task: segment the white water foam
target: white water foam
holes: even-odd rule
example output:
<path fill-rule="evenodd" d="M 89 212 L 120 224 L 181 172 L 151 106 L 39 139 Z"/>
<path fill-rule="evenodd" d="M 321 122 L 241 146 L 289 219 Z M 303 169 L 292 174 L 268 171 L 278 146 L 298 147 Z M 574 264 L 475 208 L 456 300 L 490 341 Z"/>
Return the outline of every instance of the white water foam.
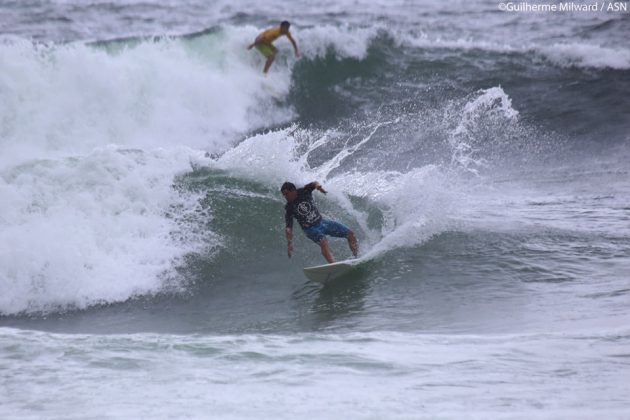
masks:
<path fill-rule="evenodd" d="M 372 26 L 368 28 L 361 28 L 339 27 L 327 25 L 323 25 L 313 28 L 307 28 L 299 31 L 301 40 L 300 45 L 304 55 L 310 58 L 317 57 L 323 57 L 331 48 L 339 57 L 360 59 L 364 59 L 367 55 L 367 51 L 370 44 L 382 29 L 377 26 Z"/>
<path fill-rule="evenodd" d="M 284 121 L 292 114 L 275 106 L 265 91 L 260 70 L 250 62 L 253 57 L 240 45 L 246 43 L 247 30 L 236 33 L 222 33 L 204 38 L 196 44 L 178 40 L 147 41 L 109 53 L 103 49 L 81 44 L 43 46 L 24 41 L 0 44 L 0 89 L 3 93 L 3 100 L 0 104 L 0 118 L 2 125 L 0 140 L 3 158 L 11 163 L 37 155 L 88 153 L 96 147 L 112 144 L 136 148 L 168 147 L 179 145 L 214 150 L 225 150 L 236 136 L 251 129 Z M 288 74 L 276 74 L 273 83 L 288 86 Z"/>
<path fill-rule="evenodd" d="M 395 249 L 414 246 L 424 243 L 434 235 L 444 231 L 449 225 L 449 221 L 458 205 L 453 185 L 444 170 L 438 166 L 428 165 L 405 173 L 380 171 L 339 176 L 329 181 L 351 195 L 366 198 L 381 210 L 384 219 L 378 235 L 372 235 L 372 241 L 362 255 L 366 258 L 374 258 Z"/>
<path fill-rule="evenodd" d="M 97 47 L 80 44 L 44 46 L 14 39 L 0 44 L 0 91 L 4 95 L 0 105 L 0 261 L 0 314 L 88 307 L 93 304 L 123 301 L 131 297 L 179 287 L 173 269 L 183 255 L 218 245 L 212 233 L 195 234 L 196 226 L 186 226 L 181 220 L 199 204 L 196 195 L 174 190 L 174 177 L 191 169 L 191 161 L 205 162 L 204 152 L 226 150 L 237 135 L 255 128 L 289 119 L 292 112 L 276 104 L 263 89 L 264 79 L 255 65 L 257 56 L 243 48 L 253 29 L 209 35 L 195 42 L 163 39 L 125 46 L 113 44 Z M 288 87 L 289 74 L 280 67 L 272 82 Z"/>
<path fill-rule="evenodd" d="M 423 33 L 416 34 L 394 31 L 392 35 L 400 45 L 426 49 L 442 49 L 470 51 L 478 50 L 496 53 L 532 53 L 542 57 L 561 67 L 569 67 L 626 70 L 630 68 L 630 49 L 600 45 L 590 43 L 574 42 L 555 43 L 550 45 L 544 45 L 531 41 L 524 44 L 513 45 L 509 43 L 470 38 L 450 38 L 433 37 Z"/>
<path fill-rule="evenodd" d="M 307 180 L 312 172 L 302 170 L 303 161 L 287 159 L 294 144 L 285 142 L 282 133 L 254 136 L 232 150 L 231 143 L 246 131 L 287 121 L 294 115 L 266 92 L 265 85 L 271 84 L 282 96 L 287 94 L 294 59 L 283 51 L 268 78 L 262 77 L 262 56 L 245 48 L 260 30 L 254 27 L 228 28 L 189 39 L 157 39 L 95 46 L 86 44 L 44 45 L 7 37 L 0 45 L 0 90 L 4 95 L 0 107 L 0 137 L 1 267 L 0 314 L 88 307 L 100 303 L 116 302 L 178 286 L 173 269 L 184 254 L 221 244 L 212 233 L 195 234 L 196 226 L 182 226 L 183 212 L 193 212 L 199 201 L 195 195 L 175 191 L 172 187 L 174 177 L 189 170 L 191 161 L 206 162 L 203 152 L 227 152 L 217 164 L 231 170 L 250 171 L 253 178 L 279 182 L 290 178 Z M 304 30 L 303 54 L 313 58 L 332 48 L 338 55 L 364 57 L 373 33 L 316 28 Z"/>
<path fill-rule="evenodd" d="M 619 70 L 625 70 L 630 69 L 630 50 L 621 48 L 615 48 L 596 45 L 577 43 L 563 43 L 537 47 L 536 46 L 535 50 L 554 63 L 564 67 L 574 67 L 595 68 L 602 69 L 607 68 Z"/>
<path fill-rule="evenodd" d="M 108 146 L 83 157 L 35 161 L 0 172 L 0 245 L 0 314 L 54 310 L 66 307 L 84 308 L 95 303 L 122 301 L 134 296 L 158 291 L 168 285 L 175 287 L 173 266 L 180 257 L 212 242 L 215 238 L 208 235 L 190 235 L 178 232 L 177 218 L 182 215 L 170 207 L 177 205 L 194 210 L 197 201 L 195 196 L 178 194 L 171 186 L 174 175 L 190 167 L 190 158 L 195 153 L 188 149 L 148 152 L 123 150 Z"/>
<path fill-rule="evenodd" d="M 327 334 L 192 336 L 144 334 L 108 335 L 69 335 L 0 328 L 4 351 L 0 360 L 6 392 L 0 393 L 0 416 L 83 418 L 87 417 L 138 418 L 209 417 L 232 419 L 255 418 L 337 418 L 342 411 L 345 418 L 531 418 L 627 418 L 630 412 L 626 403 L 628 364 L 623 362 L 623 348 L 629 345 L 627 326 L 574 333 L 486 335 L 416 334 L 381 331 L 363 333 Z"/>
<path fill-rule="evenodd" d="M 379 254 L 400 246 L 413 246 L 446 229 L 450 211 L 460 202 L 455 181 L 448 178 L 442 168 L 430 166 L 399 174 L 375 172 L 367 168 L 358 174 L 333 175 L 348 159 L 371 143 L 371 136 L 384 124 L 396 124 L 395 120 L 377 123 L 362 141 L 346 147 L 317 167 L 309 166 L 309 153 L 327 142 L 326 133 L 310 142 L 305 152 L 297 136 L 313 136 L 307 131 L 293 128 L 254 136 L 231 148 L 235 134 L 290 117 L 290 111 L 277 106 L 264 92 L 259 55 L 244 48 L 258 31 L 252 27 L 233 29 L 188 40 L 145 41 L 135 46 L 109 46 L 110 51 L 79 44 L 62 46 L 35 46 L 31 43 L 14 41 L 1 45 L 2 54 L 12 59 L 1 62 L 0 85 L 9 94 L 0 107 L 2 157 L 1 161 L 5 263 L 0 274 L 6 281 L 0 309 L 3 313 L 47 310 L 60 307 L 85 307 L 96 303 L 121 301 L 137 295 L 162 291 L 179 258 L 204 246 L 215 246 L 216 237 L 193 237 L 178 226 L 177 215 L 169 215 L 171 208 L 192 209 L 197 203 L 195 196 L 176 194 L 171 187 L 174 177 L 190 169 L 190 159 L 275 186 L 289 179 L 299 184 L 318 179 L 335 187 L 327 198 L 352 216 L 367 238 L 369 247 Z M 359 43 L 343 51 L 343 39 L 332 41 L 322 29 L 313 30 L 311 40 L 301 44 L 307 55 L 320 54 L 327 45 L 352 57 L 362 57 L 374 32 L 363 33 Z M 490 110 L 498 102 L 511 110 L 506 94 L 496 87 L 475 99 L 463 113 L 474 124 L 476 114 Z M 354 208 L 348 196 L 365 196 L 386 215 L 382 230 L 369 229 L 367 212 Z M 269 80 L 287 92 L 292 63 L 287 57 L 276 64 Z M 198 150 L 226 151 L 219 160 L 210 162 Z M 140 149 L 138 153 L 122 153 L 131 147 Z M 381 185 L 384 176 L 392 185 Z M 179 241 L 181 234 L 190 240 Z"/>

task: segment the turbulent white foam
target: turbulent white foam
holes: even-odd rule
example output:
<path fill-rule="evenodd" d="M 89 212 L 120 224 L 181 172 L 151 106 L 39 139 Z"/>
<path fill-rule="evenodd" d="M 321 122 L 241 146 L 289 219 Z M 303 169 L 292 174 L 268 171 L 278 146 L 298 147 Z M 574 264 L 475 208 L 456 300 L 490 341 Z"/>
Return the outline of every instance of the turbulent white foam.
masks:
<path fill-rule="evenodd" d="M 341 57 L 349 57 L 359 59 L 364 59 L 367 55 L 367 51 L 370 43 L 379 32 L 380 28 L 374 26 L 367 28 L 340 28 L 338 27 L 325 25 L 301 30 L 300 29 L 299 34 L 301 39 L 300 46 L 305 56 L 310 57 L 320 57 L 325 55 L 330 48 Z"/>
<path fill-rule="evenodd" d="M 515 119 L 518 115 L 518 111 L 512 108 L 512 104 L 511 100 L 501 87 L 493 87 L 488 89 L 484 89 L 479 92 L 479 96 L 464 106 L 463 113 L 463 121 L 466 123 L 458 126 L 457 133 L 461 130 L 464 125 L 470 123 L 471 119 L 483 112 L 491 110 L 493 112 L 497 112 L 506 118 L 511 119 Z"/>
<path fill-rule="evenodd" d="M 449 141 L 453 149 L 452 161 L 469 171 L 477 173 L 476 167 L 484 164 L 483 160 L 475 158 L 475 145 L 479 140 L 476 130 L 489 120 L 499 120 L 516 121 L 519 113 L 512 106 L 511 100 L 501 87 L 494 87 L 481 90 L 461 108 L 457 106 L 449 111 L 455 115 L 456 124 L 454 129 L 450 132 Z"/>
<path fill-rule="evenodd" d="M 4 392 L 0 394 L 0 413 L 3 417 L 124 418 L 207 418 L 243 419 L 248 418 L 304 418 L 327 419 L 342 417 L 352 419 L 381 418 L 576 418 L 627 418 L 630 413 L 627 403 L 629 365 L 623 362 L 630 339 L 627 327 L 607 327 L 593 332 L 492 335 L 417 334 L 382 331 L 359 333 L 322 334 L 193 336 L 145 334 L 108 335 L 56 334 L 0 328 L 3 351 L 0 355 Z"/>
<path fill-rule="evenodd" d="M 624 49 L 577 43 L 567 43 L 565 44 L 555 44 L 548 46 L 543 46 L 537 47 L 534 49 L 556 64 L 567 67 L 577 67 L 608 68 L 622 70 L 630 69 L 630 50 Z"/>
<path fill-rule="evenodd" d="M 312 140 L 314 133 L 293 128 L 253 136 L 231 148 L 234 135 L 262 126 L 286 120 L 291 112 L 277 106 L 263 86 L 268 82 L 285 95 L 288 91 L 293 58 L 284 52 L 267 80 L 259 75 L 263 60 L 257 52 L 244 49 L 258 33 L 258 27 L 231 28 L 187 40 L 147 41 L 125 47 L 110 45 L 107 50 L 79 44 L 62 46 L 34 46 L 29 42 L 11 41 L 0 46 L 1 56 L 9 58 L 0 62 L 0 85 L 7 99 L 0 103 L 0 157 L 3 261 L 0 276 L 4 279 L 0 311 L 10 313 L 124 300 L 132 296 L 161 291 L 179 257 L 215 240 L 207 237 L 195 237 L 180 226 L 172 208 L 194 209 L 196 197 L 178 194 L 172 189 L 173 177 L 189 169 L 189 159 L 201 159 L 197 150 L 226 151 L 218 160 L 203 163 L 272 186 L 290 180 L 301 184 L 317 179 L 333 186 L 328 198 L 350 215 L 365 234 L 373 253 L 378 254 L 403 246 L 415 246 L 449 227 L 451 218 L 462 201 L 457 182 L 440 166 L 428 166 L 403 172 L 383 172 L 361 167 L 358 173 L 339 173 L 356 153 L 371 145 L 372 135 L 391 120 L 368 127 L 366 136 L 313 167 L 310 155 L 333 139 L 332 131 Z M 455 106 L 450 138 L 454 159 L 462 166 L 471 169 L 475 156 L 469 138 L 488 115 L 509 120 L 517 118 L 508 95 L 496 86 L 473 95 L 468 102 Z M 331 47 L 339 56 L 363 58 L 376 30 L 354 31 L 322 27 L 302 30 L 300 44 L 304 56 L 315 58 Z M 354 207 L 348 196 L 365 197 L 384 214 L 383 226 L 377 232 L 368 227 L 368 213 Z M 121 152 L 131 147 L 141 149 L 136 153 Z"/>
<path fill-rule="evenodd" d="M 171 206 L 185 204 L 186 208 L 195 208 L 195 197 L 179 195 L 170 187 L 175 174 L 190 167 L 190 158 L 194 153 L 189 150 L 143 152 L 104 148 L 83 157 L 35 161 L 0 172 L 0 262 L 0 313 L 8 314 L 24 311 L 43 311 L 71 306 L 82 308 L 98 302 L 122 301 L 136 295 L 158 291 L 169 282 L 175 260 L 186 253 L 199 248 L 206 238 L 178 234 L 177 213 Z M 164 217 L 168 211 L 172 217 Z"/>
<path fill-rule="evenodd" d="M 383 212 L 384 219 L 381 231 L 376 235 L 372 235 L 372 244 L 367 256 L 374 257 L 397 248 L 418 246 L 435 235 L 450 229 L 457 228 L 471 200 L 469 185 L 460 173 L 477 173 L 477 168 L 483 165 L 483 159 L 476 155 L 477 130 L 496 121 L 513 122 L 517 121 L 518 111 L 512 108 L 510 98 L 499 86 L 475 92 L 467 101 L 449 105 L 445 113 L 444 130 L 449 132 L 448 140 L 452 154 L 450 165 L 429 165 L 404 171 L 371 171 L 348 173 L 331 178 L 329 182 L 351 195 L 366 198 Z"/>
<path fill-rule="evenodd" d="M 247 51 L 246 47 L 262 29 L 250 26 L 242 27 L 226 27 L 219 31 L 191 39 L 171 39 L 149 40 L 126 46 L 112 44 L 98 47 L 78 43 L 63 45 L 37 45 L 20 39 L 6 39 L 0 46 L 0 90 L 4 94 L 0 106 L 0 146 L 3 152 L 1 160 L 13 163 L 42 154 L 49 156 L 88 153 L 96 147 L 113 144 L 129 147 L 147 148 L 180 145 L 216 151 L 224 151 L 238 135 L 253 129 L 287 121 L 292 115 L 291 110 L 279 108 L 269 91 L 269 85 L 273 86 L 274 95 L 285 95 L 289 92 L 291 69 L 294 63 L 289 44 L 278 43 L 281 53 L 267 79 L 261 76 L 264 59 L 255 50 Z M 364 58 L 377 29 L 342 29 L 330 26 L 301 29 L 299 43 L 302 54 L 310 58 L 323 55 L 330 48 L 342 57 Z"/>
<path fill-rule="evenodd" d="M 337 188 L 343 188 L 347 194 L 366 198 L 381 210 L 384 218 L 382 226 L 378 235 L 372 235 L 370 244 L 364 255 L 372 258 L 397 248 L 412 247 L 424 243 L 434 235 L 442 232 L 449 227 L 450 221 L 459 205 L 457 189 L 443 169 L 437 166 L 430 165 L 403 173 L 391 171 L 386 173 L 382 171 L 338 176 L 329 181 Z"/>
<path fill-rule="evenodd" d="M 292 129 L 286 129 L 253 136 L 245 140 L 222 155 L 215 164 L 217 168 L 229 171 L 238 175 L 255 181 L 259 181 L 278 186 L 283 182 L 289 179 L 295 179 L 298 183 L 307 179 L 307 170 L 305 162 L 296 155 L 294 138 L 288 135 Z"/>
<path fill-rule="evenodd" d="M 239 133 L 287 119 L 292 113 L 277 106 L 263 85 L 270 82 L 288 92 L 289 70 L 279 65 L 271 80 L 263 79 L 258 56 L 244 49 L 255 28 L 206 35 L 193 40 L 162 40 L 141 42 L 134 46 L 40 45 L 14 39 L 0 44 L 0 204 L 0 312 L 5 314 L 71 307 L 83 308 L 95 303 L 121 301 L 137 295 L 158 292 L 166 286 L 178 286 L 171 281 L 174 267 L 182 255 L 215 244 L 212 235 L 194 235 L 195 226 L 184 227 L 183 212 L 192 211 L 197 204 L 196 197 L 173 190 L 173 177 L 190 169 L 190 160 L 204 160 L 199 150 L 224 151 Z"/>
<path fill-rule="evenodd" d="M 434 49 L 449 49 L 469 51 L 474 50 L 481 50 L 486 51 L 507 53 L 512 52 L 520 50 L 519 49 L 506 43 L 502 43 L 483 40 L 470 38 L 454 38 L 452 39 L 440 37 L 432 37 L 425 33 L 416 34 L 407 32 L 395 31 L 395 37 L 401 45 L 419 48 Z"/>
<path fill-rule="evenodd" d="M 190 169 L 190 159 L 200 160 L 197 150 L 228 151 L 216 165 L 276 183 L 289 179 L 308 182 L 309 172 L 301 171 L 304 161 L 291 159 L 293 146 L 282 132 L 252 137 L 229 151 L 234 136 L 252 129 L 284 121 L 292 115 L 273 101 L 265 85 L 273 85 L 276 92 L 288 93 L 292 62 L 284 53 L 267 79 L 261 76 L 262 56 L 245 48 L 260 30 L 254 27 L 230 28 L 191 39 L 144 41 L 127 45 L 112 44 L 98 47 L 81 44 L 39 46 L 16 38 L 0 43 L 0 91 L 4 94 L 0 106 L 0 189 L 1 217 L 0 312 L 6 314 L 85 306 L 125 300 L 136 295 L 159 292 L 167 285 L 180 256 L 215 243 L 211 234 L 194 236 L 194 227 L 181 227 L 179 212 L 196 208 L 196 197 L 174 192 L 173 177 Z M 340 54 L 359 56 L 365 54 L 369 33 L 352 44 L 352 34 L 321 29 L 313 29 L 300 45 L 305 55 L 315 56 L 331 45 Z"/>
<path fill-rule="evenodd" d="M 419 35 L 397 31 L 393 31 L 394 36 L 400 44 L 417 48 L 434 49 L 447 49 L 468 51 L 477 50 L 499 53 L 532 53 L 540 55 L 555 64 L 564 67 L 594 68 L 603 69 L 608 68 L 621 70 L 630 69 L 630 49 L 576 42 L 558 43 L 547 45 L 542 45 L 536 42 L 530 41 L 524 44 L 513 45 L 509 43 L 470 38 L 436 38 L 423 33 Z"/>
<path fill-rule="evenodd" d="M 183 40 L 146 41 L 111 54 L 100 48 L 78 44 L 59 46 L 35 46 L 28 42 L 11 42 L 0 45 L 0 90 L 3 94 L 0 110 L 2 125 L 0 141 L 4 159 L 27 158 L 39 153 L 86 153 L 97 147 L 112 143 L 129 147 L 147 148 L 180 145 L 208 149 L 225 149 L 235 135 L 270 123 L 284 121 L 289 115 L 276 108 L 264 88 L 260 69 L 252 64 L 253 56 L 244 47 L 249 37 L 247 31 L 227 32 L 200 38 L 196 43 L 187 43 Z M 288 74 L 277 73 L 273 81 L 275 85 L 288 86 Z"/>

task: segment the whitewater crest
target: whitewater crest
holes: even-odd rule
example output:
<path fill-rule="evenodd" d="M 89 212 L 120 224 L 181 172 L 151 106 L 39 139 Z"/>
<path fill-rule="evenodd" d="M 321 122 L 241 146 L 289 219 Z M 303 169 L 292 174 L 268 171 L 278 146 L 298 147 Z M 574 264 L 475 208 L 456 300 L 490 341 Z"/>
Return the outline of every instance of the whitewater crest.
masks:
<path fill-rule="evenodd" d="M 265 90 L 260 72 L 250 61 L 255 58 L 235 46 L 245 41 L 244 33 L 232 34 L 228 31 L 197 40 L 163 38 L 121 45 L 117 43 L 94 45 L 83 44 L 43 45 L 20 41 L 0 44 L 0 89 L 4 92 L 0 112 L 2 127 L 0 142 L 4 157 L 10 157 L 12 162 L 34 156 L 63 156 L 69 153 L 89 153 L 95 148 L 110 144 L 139 148 L 170 147 L 179 145 L 214 150 L 225 150 L 233 140 L 249 130 L 286 121 L 293 116 L 289 109 L 273 101 Z M 289 82 L 289 73 L 276 72 L 273 83 L 286 90 Z"/>

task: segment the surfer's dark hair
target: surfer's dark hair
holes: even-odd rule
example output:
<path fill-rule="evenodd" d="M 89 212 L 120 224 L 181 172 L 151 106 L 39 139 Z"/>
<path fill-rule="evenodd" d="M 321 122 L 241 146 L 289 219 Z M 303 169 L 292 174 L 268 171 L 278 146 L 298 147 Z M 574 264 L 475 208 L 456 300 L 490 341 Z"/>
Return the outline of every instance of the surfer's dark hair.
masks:
<path fill-rule="evenodd" d="M 285 20 L 286 21 L 282 21 L 280 25 L 282 27 L 288 27 L 286 28 L 290 27 L 290 22 Z"/>
<path fill-rule="evenodd" d="M 281 187 L 280 191 L 282 192 L 287 191 L 291 191 L 296 190 L 296 186 L 293 183 L 289 182 L 285 182 Z"/>

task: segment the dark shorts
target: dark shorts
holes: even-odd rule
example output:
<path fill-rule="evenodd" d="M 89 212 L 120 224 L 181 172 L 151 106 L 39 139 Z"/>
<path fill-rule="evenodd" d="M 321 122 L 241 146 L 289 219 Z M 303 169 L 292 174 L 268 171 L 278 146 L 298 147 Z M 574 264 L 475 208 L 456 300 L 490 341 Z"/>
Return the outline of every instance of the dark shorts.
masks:
<path fill-rule="evenodd" d="M 310 227 L 303 230 L 307 237 L 313 241 L 319 244 L 322 239 L 327 235 L 337 237 L 347 237 L 350 231 L 349 228 L 341 223 L 328 219 L 324 219 L 318 224 Z"/>

